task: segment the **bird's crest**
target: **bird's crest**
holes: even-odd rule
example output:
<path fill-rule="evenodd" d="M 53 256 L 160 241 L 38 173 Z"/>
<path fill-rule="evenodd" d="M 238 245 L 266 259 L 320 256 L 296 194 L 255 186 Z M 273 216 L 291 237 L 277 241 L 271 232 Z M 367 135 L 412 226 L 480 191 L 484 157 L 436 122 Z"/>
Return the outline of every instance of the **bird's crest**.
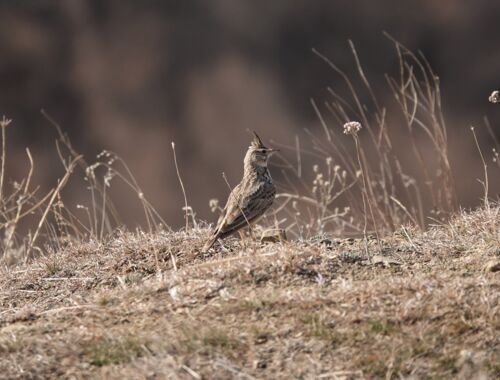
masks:
<path fill-rule="evenodd" d="M 255 148 L 265 148 L 265 147 L 260 138 L 255 131 L 253 131 L 254 137 L 254 139 L 252 141 L 251 146 Z"/>

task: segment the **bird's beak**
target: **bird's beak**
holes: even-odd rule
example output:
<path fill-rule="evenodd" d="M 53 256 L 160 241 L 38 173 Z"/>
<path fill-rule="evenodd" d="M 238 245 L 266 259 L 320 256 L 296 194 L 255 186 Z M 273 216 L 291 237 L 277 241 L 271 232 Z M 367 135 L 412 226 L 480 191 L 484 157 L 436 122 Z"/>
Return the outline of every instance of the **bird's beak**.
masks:
<path fill-rule="evenodd" d="M 279 149 L 269 148 L 268 147 L 267 151 L 270 155 L 271 154 L 281 151 Z"/>

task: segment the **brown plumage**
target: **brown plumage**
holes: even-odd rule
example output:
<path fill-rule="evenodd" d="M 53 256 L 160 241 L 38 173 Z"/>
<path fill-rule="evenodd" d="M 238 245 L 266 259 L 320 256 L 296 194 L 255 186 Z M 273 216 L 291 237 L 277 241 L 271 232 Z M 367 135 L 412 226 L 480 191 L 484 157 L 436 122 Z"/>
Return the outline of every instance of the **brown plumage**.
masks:
<path fill-rule="evenodd" d="M 276 192 L 276 190 L 267 166 L 269 157 L 278 150 L 265 147 L 258 135 L 254 131 L 254 138 L 244 158 L 244 172 L 242 180 L 231 192 L 229 196 L 225 207 L 211 236 L 203 248 L 202 252 L 208 251 L 218 239 L 221 239 L 231 235 L 255 221 L 264 214 L 267 209 L 272 205 Z"/>

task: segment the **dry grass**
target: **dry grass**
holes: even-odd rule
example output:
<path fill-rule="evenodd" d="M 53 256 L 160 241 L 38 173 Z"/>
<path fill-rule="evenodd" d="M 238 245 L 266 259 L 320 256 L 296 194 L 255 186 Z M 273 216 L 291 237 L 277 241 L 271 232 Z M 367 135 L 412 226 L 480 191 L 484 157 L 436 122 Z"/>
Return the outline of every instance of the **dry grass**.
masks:
<path fill-rule="evenodd" d="M 324 104 L 336 128 L 329 127 L 324 113 L 312 102 L 322 124 L 324 136 L 310 133 L 312 150 L 305 153 L 298 138 L 294 148 L 297 166 L 283 158 L 286 186 L 282 184 L 281 203 L 274 215 L 274 226 L 284 228 L 294 241 L 264 245 L 249 241 L 230 240 L 214 254 L 199 253 L 210 229 L 196 218 L 188 203 L 173 146 L 175 164 L 184 198 L 185 229 L 173 232 L 152 207 L 124 161 L 109 151 L 102 152 L 93 163 L 85 161 L 51 117 L 43 113 L 59 132 L 56 147 L 62 166 L 60 180 L 44 195 L 31 183 L 35 162 L 27 149 L 28 172 L 20 182 L 7 181 L 5 170 L 7 128 L 13 128 L 5 117 L 0 122 L 2 145 L 0 176 L 0 265 L 0 378 L 18 379 L 45 378 L 303 378 L 357 379 L 366 378 L 448 378 L 477 379 L 500 378 L 500 206 L 493 201 L 488 179 L 500 167 L 498 143 L 493 152 L 493 168 L 473 134 L 483 165 L 484 206 L 473 213 L 458 212 L 451 166 L 448 161 L 446 128 L 442 117 L 438 79 L 425 61 L 395 42 L 400 71 L 396 78 L 386 77 L 401 113 L 399 123 L 390 122 L 386 107 L 378 101 L 363 71 L 356 50 L 350 45 L 365 95 L 356 92 L 352 81 L 334 64 L 322 57 L 343 80 L 351 99 L 343 99 L 335 89 L 327 89 L 332 98 Z M 131 232 L 121 226 L 119 212 L 108 195 L 111 182 L 122 191 L 127 189 L 144 210 L 144 229 Z M 408 143 L 424 177 L 420 182 L 410 175 L 393 149 L 394 128 L 402 123 L 406 126 Z M 64 186 L 73 180 L 88 189 L 88 198 L 77 205 L 64 204 Z M 302 155 L 307 153 L 319 160 L 310 172 L 302 168 Z M 345 140 L 337 139 L 341 125 L 353 119 L 362 123 L 347 123 Z M 426 156 L 417 142 L 424 134 L 427 138 Z M 335 236 L 363 238 L 337 240 L 331 237 Z M 211 200 L 212 209 L 219 209 L 217 201 Z M 439 225 L 428 226 L 432 219 Z M 488 131 L 495 137 L 487 120 Z"/>
<path fill-rule="evenodd" d="M 325 231 L 351 236 L 382 235 L 395 231 L 400 225 L 413 224 L 423 231 L 428 227 L 430 219 L 444 221 L 459 210 L 454 174 L 462 181 L 462 173 L 450 163 L 448 148 L 449 133 L 443 116 L 439 78 L 421 53 L 414 53 L 388 35 L 394 46 L 399 70 L 385 76 L 388 87 L 376 94 L 367 77 L 355 46 L 351 41 L 352 64 L 357 70 L 357 75 L 350 75 L 319 52 L 314 51 L 332 70 L 332 87 L 327 87 L 322 101 L 311 100 L 319 121 L 317 129 L 306 130 L 308 141 L 296 140 L 295 147 L 275 143 L 296 157 L 296 161 L 281 156 L 284 180 L 279 187 L 281 191 L 278 195 L 288 207 L 282 206 L 284 213 L 279 213 L 275 222 L 297 236 L 309 236 Z M 488 191 L 488 177 L 498 176 L 498 140 L 485 118 L 485 128 L 481 128 L 481 134 L 489 131 L 493 154 L 479 152 L 484 166 L 477 169 L 484 187 L 485 198 L 498 196 L 498 191 Z M 305 170 L 302 162 L 315 162 L 312 170 Z M 475 144 L 475 137 L 471 136 L 470 144 Z"/>
<path fill-rule="evenodd" d="M 494 378 L 500 376 L 500 279 L 497 272 L 485 272 L 485 264 L 493 260 L 500 261 L 500 207 L 494 204 L 490 209 L 461 214 L 448 224 L 436 227 L 423 234 L 407 228 L 383 240 L 383 258 L 369 259 L 362 240 L 331 240 L 260 245 L 248 241 L 243 249 L 238 241 L 231 241 L 226 252 L 200 258 L 199 250 L 208 231 L 204 229 L 187 232 L 139 233 L 118 233 L 107 241 L 70 244 L 57 254 L 3 270 L 0 282 L 0 373 L 9 378 L 343 378 L 469 378 L 473 375 Z M 369 250 L 378 250 L 377 242 L 370 241 Z"/>

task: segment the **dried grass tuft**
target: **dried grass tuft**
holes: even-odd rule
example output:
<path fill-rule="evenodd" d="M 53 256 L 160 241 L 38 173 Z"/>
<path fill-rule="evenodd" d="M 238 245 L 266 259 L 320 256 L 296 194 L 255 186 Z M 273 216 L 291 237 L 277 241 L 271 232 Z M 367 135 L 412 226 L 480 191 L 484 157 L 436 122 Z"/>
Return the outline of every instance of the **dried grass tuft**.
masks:
<path fill-rule="evenodd" d="M 9 377 L 15 377 L 20 368 L 26 376 L 48 378 L 56 374 L 71 373 L 78 377 L 150 376 L 176 373 L 180 376 L 273 378 L 279 376 L 366 378 L 433 377 L 450 379 L 470 372 L 470 367 L 493 378 L 498 374 L 500 357 L 499 291 L 500 281 L 496 273 L 483 271 L 484 264 L 492 260 L 500 261 L 500 206 L 494 203 L 488 208 L 457 215 L 448 223 L 434 226 L 424 233 L 409 226 L 382 240 L 382 255 L 388 262 L 397 261 L 399 265 L 379 265 L 371 260 L 372 253 L 381 249 L 375 240 L 354 239 L 338 240 L 324 236 L 322 240 L 261 245 L 254 241 L 252 247 L 230 239 L 226 251 L 210 256 L 200 256 L 199 251 L 209 230 L 205 227 L 187 231 L 151 233 L 121 231 L 105 242 L 91 241 L 84 244 L 72 244 L 44 259 L 4 269 L 0 276 L 0 351 L 0 370 Z"/>

